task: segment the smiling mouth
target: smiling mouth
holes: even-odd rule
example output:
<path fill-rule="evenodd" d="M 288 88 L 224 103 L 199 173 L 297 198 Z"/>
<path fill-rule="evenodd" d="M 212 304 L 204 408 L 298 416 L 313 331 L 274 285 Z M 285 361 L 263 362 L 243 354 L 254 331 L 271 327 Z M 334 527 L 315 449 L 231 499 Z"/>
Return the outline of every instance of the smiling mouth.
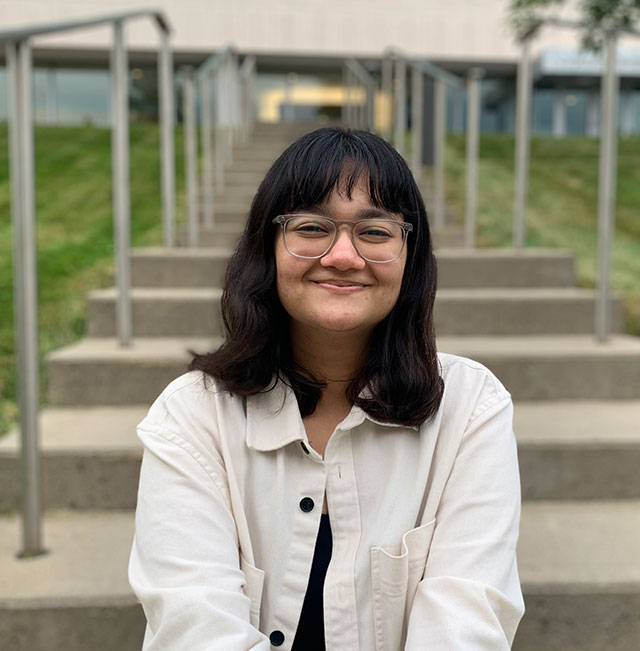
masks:
<path fill-rule="evenodd" d="M 339 293 L 347 293 L 359 291 L 364 289 L 368 286 L 366 284 L 352 281 L 338 280 L 333 280 L 330 279 L 326 280 L 315 280 L 311 282 L 316 285 L 326 290 Z"/>
<path fill-rule="evenodd" d="M 363 283 L 353 281 L 345 280 L 329 279 L 324 280 L 313 280 L 312 282 L 316 284 L 325 285 L 329 285 L 339 287 L 363 287 L 367 286 Z"/>

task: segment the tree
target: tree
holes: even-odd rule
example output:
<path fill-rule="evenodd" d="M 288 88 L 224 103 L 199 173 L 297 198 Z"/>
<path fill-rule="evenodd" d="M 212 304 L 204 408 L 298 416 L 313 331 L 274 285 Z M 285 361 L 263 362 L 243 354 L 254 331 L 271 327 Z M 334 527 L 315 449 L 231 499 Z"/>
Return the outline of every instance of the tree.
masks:
<path fill-rule="evenodd" d="M 594 50 L 599 50 L 602 45 L 605 31 L 627 31 L 636 29 L 640 21 L 640 0 L 576 0 L 579 13 L 579 21 L 585 25 L 582 34 L 583 47 Z M 510 0 L 509 13 L 510 23 L 518 35 L 525 33 L 542 20 L 552 17 L 558 9 L 572 3 L 565 0 Z"/>

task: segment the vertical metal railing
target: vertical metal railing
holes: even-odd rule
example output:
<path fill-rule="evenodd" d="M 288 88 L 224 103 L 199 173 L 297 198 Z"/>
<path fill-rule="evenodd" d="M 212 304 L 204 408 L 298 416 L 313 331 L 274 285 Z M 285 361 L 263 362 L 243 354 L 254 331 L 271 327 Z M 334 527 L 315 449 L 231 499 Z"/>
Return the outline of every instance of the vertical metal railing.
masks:
<path fill-rule="evenodd" d="M 130 268 L 130 199 L 128 81 L 128 63 L 124 35 L 124 26 L 122 20 L 113 23 L 114 32 L 111 59 L 112 133 L 111 139 L 114 219 L 114 241 L 116 285 L 117 289 L 116 311 L 117 331 L 120 344 L 124 346 L 130 345 L 132 336 L 132 314 L 130 296 L 131 273 Z"/>
<path fill-rule="evenodd" d="M 530 59 L 531 43 L 531 32 L 522 38 L 521 43 L 522 50 L 517 72 L 516 119 L 514 189 L 514 212 L 513 243 L 514 247 L 519 248 L 524 247 L 526 234 L 526 209 L 528 188 L 531 107 L 532 97 L 531 63 Z"/>
<path fill-rule="evenodd" d="M 407 116 L 406 87 L 406 63 L 404 57 L 396 57 L 394 61 L 394 134 L 393 143 L 397 151 L 403 156 L 405 152 L 405 140 Z"/>
<path fill-rule="evenodd" d="M 210 73 L 198 77 L 197 84 L 200 100 L 200 128 L 202 157 L 201 182 L 201 193 L 203 225 L 208 228 L 212 227 L 214 223 L 214 189 L 212 131 L 212 86 Z M 188 114 L 195 123 L 195 107 L 190 106 L 184 111 L 186 127 Z M 195 102 L 195 96 L 191 90 L 191 102 Z M 190 130 L 195 131 L 195 125 L 190 125 Z M 185 86 L 185 102 L 187 95 Z M 192 207 L 188 210 L 191 214 Z"/>
<path fill-rule="evenodd" d="M 434 120 L 434 227 L 439 230 L 443 229 L 445 225 L 445 161 L 446 139 L 446 113 L 447 87 L 446 83 L 441 77 L 435 78 Z"/>
<path fill-rule="evenodd" d="M 608 32 L 605 36 L 604 50 L 605 62 L 601 87 L 601 114 L 598 203 L 598 235 L 595 331 L 598 341 L 605 342 L 609 339 L 611 330 L 611 262 L 614 233 L 616 201 L 616 173 L 618 117 L 618 79 L 616 71 L 616 57 L 617 37 L 616 33 Z"/>
<path fill-rule="evenodd" d="M 21 556 L 31 556 L 43 553 L 41 534 L 41 516 L 42 512 L 38 416 L 40 393 L 38 368 L 39 363 L 36 245 L 34 140 L 33 132 L 31 39 L 36 36 L 101 25 L 113 25 L 114 37 L 111 60 L 113 107 L 112 124 L 112 153 L 114 232 L 117 282 L 118 288 L 117 327 L 119 343 L 128 344 L 131 338 L 131 312 L 129 302 L 129 258 L 130 220 L 128 138 L 128 76 L 124 24 L 128 20 L 143 17 L 153 17 L 163 35 L 168 35 L 169 26 L 162 14 L 156 11 L 133 11 L 85 20 L 53 23 L 0 32 L 0 43 L 5 44 L 9 87 L 9 132 L 12 226 L 14 234 L 14 304 L 21 450 L 22 496 L 22 543 Z M 166 229 L 171 215 L 171 199 L 173 188 L 170 177 L 173 163 L 165 159 L 173 159 L 172 136 L 164 128 L 171 110 L 163 110 L 163 182 L 168 181 L 168 190 L 163 196 L 163 222 Z M 171 85 L 170 56 L 167 40 L 162 39 L 159 66 L 161 96 L 170 91 L 166 88 Z M 164 97 L 162 104 L 170 107 L 170 98 Z"/>
<path fill-rule="evenodd" d="M 479 147 L 480 107 L 481 94 L 480 89 L 481 80 L 485 72 L 480 68 L 473 68 L 468 72 L 467 85 L 467 118 L 466 141 L 466 182 L 464 236 L 464 245 L 470 248 L 475 246 L 476 238 L 477 204 L 478 167 Z"/>
<path fill-rule="evenodd" d="M 601 100 L 598 202 L 598 220 L 596 294 L 594 325 L 596 339 L 604 343 L 609 339 L 611 331 L 611 262 L 615 225 L 617 161 L 618 115 L 619 84 L 616 69 L 616 47 L 619 33 L 639 38 L 640 32 L 629 27 L 624 27 L 617 30 L 604 30 L 604 65 L 602 74 L 600 95 Z M 537 22 L 520 37 L 524 47 L 518 73 L 518 123 L 516 131 L 516 196 L 514 202 L 514 245 L 520 246 L 524 245 L 526 222 L 526 192 L 529 166 L 530 108 L 532 83 L 530 74 L 529 43 L 544 25 L 573 29 L 583 29 L 588 26 L 579 22 L 549 18 Z"/>
<path fill-rule="evenodd" d="M 161 184 L 164 246 L 169 248 L 176 246 L 176 191 L 175 168 L 175 101 L 173 67 L 173 61 L 168 30 L 162 30 L 160 34 L 161 40 L 158 61 L 159 91 L 159 107 L 161 146 Z"/>
<path fill-rule="evenodd" d="M 346 59 L 343 66 L 343 82 L 344 96 L 342 110 L 343 121 L 351 127 L 364 130 L 373 130 L 375 122 L 375 96 L 377 84 L 374 78 L 360 62 L 355 59 Z"/>
<path fill-rule="evenodd" d="M 254 117 L 253 98 L 253 80 L 255 73 L 255 58 L 246 56 L 243 65 L 239 67 L 238 55 L 228 46 L 207 58 L 196 70 L 184 69 L 183 80 L 183 112 L 185 136 L 185 170 L 187 242 L 189 246 L 197 246 L 199 242 L 201 209 L 203 226 L 211 228 L 215 224 L 216 198 L 225 186 L 226 168 L 232 161 L 234 143 L 238 141 L 246 142 L 253 128 Z M 198 149 L 198 112 L 200 116 L 200 153 Z M 199 171 L 199 154 L 202 158 L 201 174 Z M 198 111 L 198 93 L 200 102 Z"/>
<path fill-rule="evenodd" d="M 31 47 L 28 38 L 20 41 L 6 43 L 6 56 L 10 98 L 9 129 L 12 222 L 14 237 L 14 293 L 15 299 L 14 318 L 17 355 L 17 390 L 20 409 L 22 511 L 23 527 L 22 556 L 33 556 L 44 552 L 41 541 L 41 477 L 40 473 L 38 412 L 40 399 L 36 243 L 34 160 L 34 145 L 32 121 L 32 74 Z"/>
<path fill-rule="evenodd" d="M 427 127 L 432 129 L 433 141 L 434 193 L 434 202 L 433 227 L 441 230 L 445 224 L 445 159 L 446 137 L 446 115 L 447 89 L 463 89 L 464 85 L 462 79 L 427 60 L 421 59 L 412 59 L 396 49 L 388 51 L 383 58 L 383 85 L 384 83 L 384 65 L 386 61 L 403 59 L 411 71 L 411 102 L 412 108 L 410 166 L 417 181 L 421 180 L 424 156 L 425 126 L 424 104 L 426 100 L 424 90 L 424 75 L 433 79 L 433 123 Z M 396 112 L 393 121 L 395 125 L 393 135 L 394 142 L 404 141 L 404 129 L 402 125 L 406 124 L 406 104 L 408 100 L 405 88 L 402 109 Z M 396 97 L 395 107 L 400 106 L 399 98 Z M 402 120 L 398 117 L 398 113 L 405 116 Z"/>
<path fill-rule="evenodd" d="M 194 247 L 198 245 L 199 229 L 198 166 L 197 142 L 196 107 L 196 93 L 195 76 L 192 68 L 185 69 L 183 92 L 183 117 L 185 184 L 187 241 L 188 246 Z"/>
<path fill-rule="evenodd" d="M 392 98 L 393 86 L 393 61 L 391 55 L 384 53 L 381 64 L 381 93 L 383 113 L 383 135 L 386 140 L 391 142 L 393 135 L 393 102 Z"/>
<path fill-rule="evenodd" d="M 256 58 L 253 56 L 245 56 L 239 71 L 241 87 L 241 107 L 242 113 L 241 136 L 241 140 L 244 144 L 248 142 L 252 134 L 255 122 L 255 117 L 253 103 L 253 98 L 256 68 Z"/>
<path fill-rule="evenodd" d="M 423 123 L 424 119 L 423 115 L 424 103 L 424 73 L 422 69 L 419 65 L 411 65 L 411 104 L 412 108 L 411 125 L 411 155 L 410 166 L 416 182 L 420 182 L 422 175 L 423 145 Z"/>

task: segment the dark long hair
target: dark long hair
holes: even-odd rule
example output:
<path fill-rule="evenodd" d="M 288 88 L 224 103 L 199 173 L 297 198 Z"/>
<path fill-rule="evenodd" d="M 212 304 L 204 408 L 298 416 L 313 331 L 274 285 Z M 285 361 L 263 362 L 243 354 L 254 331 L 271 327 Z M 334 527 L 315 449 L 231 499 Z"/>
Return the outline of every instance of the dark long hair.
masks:
<path fill-rule="evenodd" d="M 325 384 L 294 361 L 289 336 L 289 318 L 280 303 L 277 293 L 274 243 L 277 226 L 271 223 L 275 216 L 320 206 L 336 188 L 350 199 L 357 182 L 367 182 L 371 201 L 376 206 L 402 215 L 414 227 L 407 240 L 408 251 L 400 293 L 394 309 L 375 327 L 364 363 L 348 386 L 347 398 L 377 420 L 408 425 L 420 425 L 437 411 L 443 392 L 435 346 L 433 310 L 437 281 L 437 271 L 424 203 L 414 179 L 403 158 L 384 140 L 368 132 L 335 128 L 321 128 L 302 137 L 287 148 L 271 167 L 254 197 L 243 234 L 227 268 L 222 304 L 226 341 L 218 350 L 194 357 L 190 368 L 200 370 L 216 379 L 221 388 L 243 397 L 271 389 L 278 378 L 293 387 L 303 417 L 313 413 Z"/>

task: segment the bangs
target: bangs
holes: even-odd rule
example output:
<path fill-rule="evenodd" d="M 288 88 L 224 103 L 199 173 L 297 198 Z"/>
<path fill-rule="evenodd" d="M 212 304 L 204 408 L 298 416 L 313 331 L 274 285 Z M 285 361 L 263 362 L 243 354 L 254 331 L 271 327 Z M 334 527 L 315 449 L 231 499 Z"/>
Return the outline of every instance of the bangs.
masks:
<path fill-rule="evenodd" d="M 368 193 L 373 205 L 391 212 L 400 213 L 410 218 L 417 218 L 418 206 L 408 198 L 415 197 L 416 187 L 411 174 L 402 158 L 388 143 L 366 132 L 345 131 L 338 129 L 321 129 L 305 136 L 289 148 L 281 157 L 286 161 L 279 180 L 283 191 L 284 204 L 281 211 L 286 213 L 304 209 L 310 209 L 326 202 L 334 191 L 351 200 L 355 188 L 361 184 Z"/>

